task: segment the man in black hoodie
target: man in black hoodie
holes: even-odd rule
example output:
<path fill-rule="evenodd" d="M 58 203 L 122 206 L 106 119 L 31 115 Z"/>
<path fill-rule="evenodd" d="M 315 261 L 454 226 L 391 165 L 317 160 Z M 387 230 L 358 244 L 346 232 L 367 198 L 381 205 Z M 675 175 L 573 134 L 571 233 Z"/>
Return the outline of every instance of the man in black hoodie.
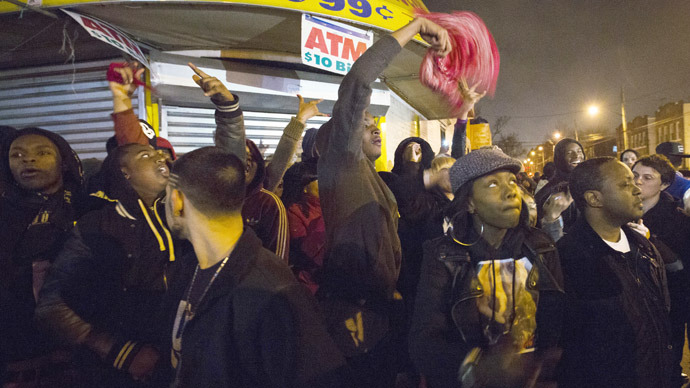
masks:
<path fill-rule="evenodd" d="M 574 168 L 585 160 L 584 150 L 582 146 L 578 141 L 569 138 L 565 138 L 556 144 L 554 151 L 554 163 L 556 168 L 556 172 L 553 178 L 549 179 L 548 183 L 535 194 L 535 200 L 537 204 L 538 216 L 538 224 L 556 240 L 560 237 L 555 235 L 549 231 L 553 229 L 554 224 L 559 223 L 559 230 L 567 230 L 575 221 L 577 217 L 577 209 L 572 203 L 572 199 L 568 191 L 568 181 L 570 174 Z"/>
<path fill-rule="evenodd" d="M 67 238 L 77 216 L 83 181 L 80 159 L 64 139 L 55 133 L 38 128 L 27 128 L 11 133 L 2 146 L 2 175 L 7 179 L 0 200 L 0 302 L 2 334 L 0 338 L 0 361 L 8 362 L 7 381 L 27 381 L 22 375 L 29 375 L 38 382 L 38 373 L 47 363 L 38 356 L 47 355 L 51 349 L 46 339 L 38 331 L 33 322 L 36 296 L 43 282 L 47 268 L 53 263 L 57 254 Z"/>

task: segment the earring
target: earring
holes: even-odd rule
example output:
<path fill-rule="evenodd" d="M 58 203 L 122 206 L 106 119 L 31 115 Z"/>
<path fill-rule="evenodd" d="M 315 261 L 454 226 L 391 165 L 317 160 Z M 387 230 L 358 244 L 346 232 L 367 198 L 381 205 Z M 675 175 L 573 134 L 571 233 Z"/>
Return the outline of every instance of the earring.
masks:
<path fill-rule="evenodd" d="M 460 245 L 467 247 L 475 245 L 482 238 L 483 232 L 483 222 L 480 227 L 480 233 L 478 239 L 471 243 L 465 243 L 456 238 L 454 231 L 456 230 L 452 229 L 450 231 L 450 235 L 454 242 L 455 242 Z"/>

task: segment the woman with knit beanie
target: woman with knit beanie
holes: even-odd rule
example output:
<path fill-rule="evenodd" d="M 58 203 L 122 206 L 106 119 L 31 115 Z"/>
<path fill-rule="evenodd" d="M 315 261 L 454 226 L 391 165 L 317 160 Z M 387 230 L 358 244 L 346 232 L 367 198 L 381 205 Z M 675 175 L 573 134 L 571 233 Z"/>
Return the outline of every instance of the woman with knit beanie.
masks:
<path fill-rule="evenodd" d="M 445 235 L 426 242 L 410 337 L 410 355 L 430 387 L 503 386 L 518 386 L 535 375 L 558 342 L 562 312 L 563 289 L 559 258 L 551 239 L 541 231 L 528 226 L 528 209 L 524 206 L 515 175 L 522 169 L 520 162 L 496 149 L 479 149 L 457 160 L 448 173 L 455 196 L 445 215 L 451 226 Z M 549 377 L 545 367 L 539 376 L 543 380 Z"/>

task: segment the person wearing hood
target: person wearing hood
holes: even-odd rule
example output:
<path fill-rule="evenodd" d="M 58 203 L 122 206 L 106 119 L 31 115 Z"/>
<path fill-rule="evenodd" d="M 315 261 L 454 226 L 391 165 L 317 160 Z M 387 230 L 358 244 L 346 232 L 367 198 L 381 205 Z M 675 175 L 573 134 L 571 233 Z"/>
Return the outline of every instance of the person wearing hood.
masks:
<path fill-rule="evenodd" d="M 54 349 L 49 340 L 40 333 L 34 323 L 34 310 L 38 293 L 44 281 L 46 273 L 64 244 L 79 214 L 83 182 L 83 175 L 79 158 L 66 141 L 58 134 L 39 128 L 27 128 L 11 132 L 3 141 L 1 165 L 6 182 L 0 197 L 0 300 L 2 336 L 0 336 L 0 363 L 7 362 L 7 371 L 3 370 L 7 382 L 20 382 L 24 373 L 39 382 L 38 372 L 47 366 L 47 355 Z"/>
<path fill-rule="evenodd" d="M 559 258 L 552 240 L 543 232 L 528 225 L 528 216 L 515 175 L 521 170 L 521 163 L 496 149 L 479 149 L 455 161 L 449 172 L 454 198 L 446 213 L 451 225 L 445 235 L 426 242 L 409 339 L 410 355 L 430 387 L 465 387 L 474 378 L 478 386 L 521 386 L 539 370 L 542 361 L 552 356 L 551 350 L 558 344 L 562 321 L 563 284 Z M 537 351 L 526 357 L 517 355 L 536 348 Z M 505 365 L 498 372 L 493 361 Z M 547 379 L 547 372 L 543 369 L 541 379 Z"/>
<path fill-rule="evenodd" d="M 401 142 L 395 152 L 394 166 L 391 172 L 378 172 L 395 196 L 399 211 L 398 231 L 402 252 L 402 260 L 396 288 L 402 296 L 405 307 L 405 330 L 401 334 L 400 353 L 405 355 L 407 366 L 403 367 L 409 378 L 418 378 L 408 372 L 414 369 L 407 353 L 407 333 L 412 314 L 422 259 L 422 245 L 427 240 L 435 238 L 443 234 L 443 210 L 450 202 L 441 186 L 450 186 L 447 170 L 450 166 L 447 161 L 443 167 L 438 162 L 436 168 L 432 168 L 435 154 L 428 142 L 418 137 L 410 137 Z M 442 157 L 443 159 L 455 161 L 455 159 Z"/>
<path fill-rule="evenodd" d="M 216 106 L 216 131 L 214 137 L 214 144 L 237 156 L 246 163 L 246 196 L 242 213 L 247 226 L 252 227 L 266 248 L 287 261 L 289 256 L 289 227 L 285 208 L 279 197 L 272 192 L 282 180 L 288 164 L 296 150 L 297 144 L 305 128 L 306 121 L 312 117 L 325 115 L 320 113 L 317 106 L 322 100 L 306 101 L 298 94 L 299 104 L 298 111 L 284 130 L 271 163 L 267 166 L 261 152 L 254 142 L 245 138 L 243 115 L 239 103 L 239 97 L 230 92 L 220 80 L 207 74 L 189 62 L 190 67 L 195 73 L 193 79 Z M 269 189 L 263 187 L 266 180 Z"/>
<path fill-rule="evenodd" d="M 651 234 L 650 238 L 662 255 L 664 259 L 671 305 L 670 317 L 672 332 L 672 342 L 674 357 L 674 371 L 673 376 L 679 386 L 686 382 L 687 375 L 683 376 L 680 364 L 682 359 L 686 333 L 686 325 L 690 317 L 689 311 L 690 301 L 690 279 L 689 275 L 690 263 L 690 217 L 684 214 L 679 206 L 679 202 L 664 190 L 672 184 L 675 178 L 675 168 L 664 155 L 650 155 L 637 160 L 632 169 L 636 185 L 640 188 L 644 214 L 643 215 L 644 224 Z M 669 255 L 663 248 L 670 249 Z"/>
<path fill-rule="evenodd" d="M 105 190 L 91 195 L 99 197 L 104 205 L 79 219 L 70 237 L 60 252 L 41 292 L 36 311 L 37 318 L 42 327 L 63 342 L 79 349 L 81 356 L 79 365 L 82 370 L 92 374 L 93 381 L 83 382 L 86 386 L 114 387 L 143 386 L 136 381 L 146 381 L 153 386 L 160 386 L 167 381 L 165 362 L 167 351 L 165 347 L 168 342 L 167 319 L 163 314 L 168 288 L 168 279 L 178 270 L 185 271 L 184 263 L 176 260 L 189 246 L 174 239 L 166 226 L 162 200 L 169 177 L 169 168 L 166 157 L 149 145 L 131 143 L 115 149 L 105 160 L 102 167 L 105 180 Z"/>
<path fill-rule="evenodd" d="M 554 175 L 543 188 L 538 191 L 535 196 L 538 212 L 538 225 L 545 229 L 557 241 L 562 233 L 552 232 L 558 229 L 567 232 L 569 227 L 575 222 L 578 214 L 577 209 L 573 204 L 568 188 L 568 179 L 574 168 L 585 160 L 584 149 L 578 141 L 568 138 L 564 138 L 555 145 L 554 152 L 554 162 L 556 171 Z"/>
<path fill-rule="evenodd" d="M 669 317 L 669 299 L 663 262 L 656 248 L 647 238 L 629 227 L 627 223 L 639 220 L 643 216 L 644 206 L 640 188 L 635 185 L 633 172 L 624 164 L 612 157 L 600 157 L 583 162 L 574 169 L 569 178 L 570 191 L 581 215 L 568 233 L 556 243 L 561 260 L 566 292 L 564 329 L 561 344 L 563 354 L 560 362 L 558 388 L 607 387 L 669 388 L 673 386 L 673 355 Z"/>

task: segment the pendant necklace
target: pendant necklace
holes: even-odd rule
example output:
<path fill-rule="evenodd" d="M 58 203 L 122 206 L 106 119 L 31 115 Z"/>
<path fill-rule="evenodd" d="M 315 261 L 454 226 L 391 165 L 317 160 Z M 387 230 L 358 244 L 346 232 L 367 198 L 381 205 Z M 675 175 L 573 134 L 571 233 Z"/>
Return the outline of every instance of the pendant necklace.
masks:
<path fill-rule="evenodd" d="M 190 299 L 190 295 L 196 279 L 200 267 L 201 266 L 197 265 L 189 288 L 187 292 L 186 298 L 187 304 L 185 308 L 185 313 L 189 320 L 193 319 L 196 311 L 192 311 L 192 305 Z M 224 258 L 224 259 L 205 288 L 200 297 L 195 305 L 200 305 L 208 291 L 227 262 L 229 258 L 229 255 Z"/>

